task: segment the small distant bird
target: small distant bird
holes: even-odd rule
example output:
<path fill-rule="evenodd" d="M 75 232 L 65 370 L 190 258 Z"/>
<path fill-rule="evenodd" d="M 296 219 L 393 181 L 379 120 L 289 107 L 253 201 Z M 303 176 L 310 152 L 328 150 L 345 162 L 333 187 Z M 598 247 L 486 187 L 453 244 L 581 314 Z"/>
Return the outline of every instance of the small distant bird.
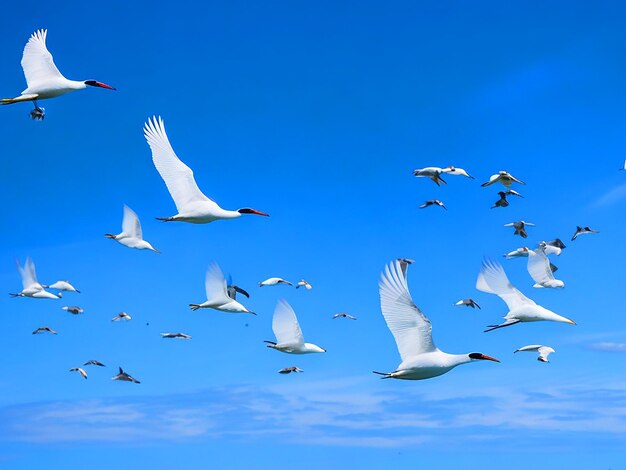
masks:
<path fill-rule="evenodd" d="M 96 360 L 89 360 L 82 365 L 86 366 L 89 365 L 93 365 L 101 367 L 106 367 L 104 364 Z"/>
<path fill-rule="evenodd" d="M 593 233 L 599 233 L 599 231 L 597 230 L 592 229 L 589 227 L 583 227 L 577 226 L 576 232 L 574 234 L 571 239 L 572 241 L 576 239 L 579 235 Z"/>
<path fill-rule="evenodd" d="M 537 351 L 539 354 L 537 360 L 541 362 L 549 362 L 548 358 L 549 354 L 555 352 L 555 351 L 552 347 L 540 345 L 529 345 L 519 348 L 513 352 L 516 353 L 522 351 Z"/>
<path fill-rule="evenodd" d="M 46 326 L 41 326 L 43 327 L 39 327 L 34 331 L 32 333 L 33 335 L 43 333 L 48 332 L 52 334 L 57 335 L 57 332 L 51 329 L 50 327 Z"/>
<path fill-rule="evenodd" d="M 256 315 L 256 313 L 250 311 L 244 306 L 229 296 L 226 281 L 222 272 L 218 265 L 214 262 L 208 268 L 205 279 L 205 290 L 207 300 L 200 304 L 189 304 L 190 308 L 194 311 L 201 308 L 210 308 L 221 311 L 232 313 L 248 313 Z"/>
<path fill-rule="evenodd" d="M 282 369 L 278 371 L 278 373 L 283 374 L 289 374 L 293 372 L 304 372 L 303 370 L 295 366 L 290 366 L 292 367 L 287 367 Z"/>
<path fill-rule="evenodd" d="M 311 284 L 306 281 L 307 280 L 302 279 L 297 283 L 296 288 L 297 289 L 301 287 L 305 287 L 307 290 L 311 290 L 312 288 Z"/>
<path fill-rule="evenodd" d="M 468 307 L 481 309 L 481 308 L 474 300 L 470 298 L 471 299 L 464 299 L 460 300 L 453 305 L 457 306 L 466 306 Z"/>
<path fill-rule="evenodd" d="M 511 189 L 508 189 L 504 192 L 506 196 L 512 195 L 517 196 L 521 198 L 525 198 L 520 193 L 516 191 Z"/>
<path fill-rule="evenodd" d="M 182 333 L 160 333 L 161 337 L 163 338 L 182 339 L 186 340 L 188 339 L 192 339 L 192 336 Z"/>
<path fill-rule="evenodd" d="M 141 225 L 138 217 L 132 209 L 125 205 L 124 206 L 124 213 L 122 227 L 122 232 L 116 235 L 110 234 L 105 234 L 106 237 L 114 240 L 121 244 L 130 248 L 141 249 L 147 249 L 159 253 L 161 252 L 156 249 L 148 242 L 143 239 Z"/>
<path fill-rule="evenodd" d="M 47 50 L 46 43 L 47 30 L 42 29 L 35 32 L 31 35 L 24 49 L 21 63 L 28 87 L 16 98 L 1 99 L 0 104 L 6 105 L 19 102 L 30 101 L 34 102 L 34 109 L 31 113 L 31 118 L 42 120 L 45 115 L 44 109 L 38 107 L 37 100 L 53 98 L 71 92 L 92 86 L 115 90 L 115 88 L 95 80 L 76 81 L 66 79 L 55 66 L 51 53 Z"/>
<path fill-rule="evenodd" d="M 521 220 L 522 221 L 511 222 L 513 223 L 504 224 L 505 227 L 514 227 L 515 231 L 514 230 L 514 235 L 519 235 L 523 238 L 527 238 L 527 234 L 525 228 L 527 226 L 535 226 L 535 224 Z"/>
<path fill-rule="evenodd" d="M 560 280 L 555 279 L 551 265 L 541 246 L 539 248 L 529 251 L 528 256 L 527 270 L 535 282 L 533 287 L 538 288 L 564 288 L 564 282 Z"/>
<path fill-rule="evenodd" d="M 558 256 L 561 254 L 562 250 L 566 248 L 566 246 L 561 240 L 557 238 L 548 242 L 540 242 L 539 246 L 543 247 L 544 251 L 546 255 L 554 254 Z"/>
<path fill-rule="evenodd" d="M 503 191 L 498 192 L 500 199 L 494 203 L 494 205 L 490 208 L 505 207 L 509 206 L 509 203 L 506 198 L 507 194 Z"/>
<path fill-rule="evenodd" d="M 626 159 L 625 159 L 622 167 L 617 170 L 626 170 Z"/>
<path fill-rule="evenodd" d="M 18 293 L 10 293 L 9 295 L 13 297 L 20 297 L 43 298 L 57 299 L 62 297 L 61 293 L 57 294 L 54 294 L 45 290 L 43 286 L 37 281 L 34 262 L 28 256 L 23 269 L 16 259 L 16 265 L 22 281 L 23 290 Z"/>
<path fill-rule="evenodd" d="M 447 209 L 444 204 L 444 203 L 439 200 L 428 200 L 418 207 L 421 209 L 425 208 L 432 205 L 437 205 L 441 207 L 446 210 L 448 210 Z"/>
<path fill-rule="evenodd" d="M 527 247 L 520 247 L 515 250 L 503 255 L 505 257 L 508 259 L 522 257 L 526 257 L 528 256 L 529 248 Z"/>
<path fill-rule="evenodd" d="M 65 306 L 61 308 L 70 313 L 75 315 L 83 313 L 84 311 L 81 307 L 75 306 Z"/>
<path fill-rule="evenodd" d="M 128 321 L 132 319 L 132 318 L 128 313 L 124 312 L 121 312 L 119 313 L 110 320 L 113 321 L 122 321 L 120 320 Z"/>
<path fill-rule="evenodd" d="M 445 180 L 443 180 L 440 176 L 444 169 L 437 167 L 427 167 L 420 169 L 415 169 L 413 172 L 414 176 L 419 177 L 427 177 L 437 184 L 439 187 L 441 183 L 447 184 Z"/>
<path fill-rule="evenodd" d="M 268 347 L 282 352 L 294 354 L 323 353 L 327 351 L 326 350 L 312 343 L 308 343 L 304 342 L 304 338 L 295 313 L 291 306 L 284 300 L 279 300 L 275 309 L 272 322 L 272 329 L 276 337 L 276 342 L 270 341 L 264 341 Z"/>
<path fill-rule="evenodd" d="M 397 260 L 385 266 L 385 272 L 381 274 L 379 285 L 381 311 L 389 329 L 393 335 L 402 361 L 394 371 L 387 373 L 373 371 L 385 378 L 412 380 L 421 380 L 435 377 L 445 374 L 457 366 L 478 360 L 487 360 L 500 362 L 494 358 L 481 353 L 459 354 L 449 354 L 442 351 L 435 346 L 432 337 L 432 326 L 430 321 L 413 302 L 407 284 L 406 270 L 402 268 L 401 263 Z"/>
<path fill-rule="evenodd" d="M 165 130 L 163 120 L 154 116 L 144 124 L 144 135 L 151 149 L 153 163 L 165 183 L 178 211 L 174 216 L 157 219 L 164 221 L 178 221 L 198 224 L 209 223 L 216 220 L 237 218 L 244 214 L 254 214 L 262 216 L 268 216 L 268 214 L 249 208 L 244 208 L 236 210 L 224 210 L 216 203 L 201 192 L 196 183 L 191 169 L 177 157 L 171 145 Z M 230 174 L 223 177 L 234 179 Z"/>
<path fill-rule="evenodd" d="M 338 314 L 334 314 L 332 318 L 334 319 L 339 318 L 345 318 L 353 320 L 357 320 L 358 319 L 354 316 L 346 313 L 336 313 Z"/>
<path fill-rule="evenodd" d="M 43 286 L 43 287 L 48 288 L 55 289 L 60 291 L 64 291 L 80 293 L 81 292 L 73 287 L 69 282 L 69 281 L 64 280 L 66 281 L 61 280 L 54 283 L 50 285 Z"/>
<path fill-rule="evenodd" d="M 87 372 L 83 369 L 79 367 L 75 367 L 77 368 L 72 368 L 68 370 L 71 371 L 77 372 L 85 379 L 87 379 Z"/>
<path fill-rule="evenodd" d="M 112 380 L 116 380 L 134 382 L 132 383 L 140 384 L 140 381 L 137 380 L 127 373 L 123 371 L 123 370 L 120 366 L 119 369 L 119 373 L 113 377 L 112 376 Z"/>
<path fill-rule="evenodd" d="M 576 323 L 572 320 L 557 314 L 537 304 L 523 294 L 512 285 L 509 280 L 500 264 L 495 262 L 484 260 L 476 282 L 476 288 L 484 292 L 498 295 L 507 305 L 509 312 L 504 316 L 505 322 L 498 325 L 488 325 L 486 332 L 524 322 L 547 321 L 563 322 L 576 325 Z"/>
<path fill-rule="evenodd" d="M 442 172 L 447 174 L 454 175 L 458 175 L 467 177 L 471 179 L 475 179 L 475 178 L 467 173 L 464 169 L 452 166 L 448 166 L 448 167 L 442 169 Z"/>
<path fill-rule="evenodd" d="M 292 286 L 294 285 L 290 282 L 284 279 L 276 277 L 272 277 L 263 281 L 258 284 L 260 287 L 267 286 L 272 286 L 280 284 L 283 284 Z"/>
<path fill-rule="evenodd" d="M 499 171 L 499 173 L 491 176 L 488 182 L 483 183 L 481 186 L 484 187 L 491 185 L 495 183 L 500 183 L 506 187 L 509 188 L 513 182 L 521 184 L 525 184 L 524 182 L 516 178 L 508 172 L 504 171 Z"/>

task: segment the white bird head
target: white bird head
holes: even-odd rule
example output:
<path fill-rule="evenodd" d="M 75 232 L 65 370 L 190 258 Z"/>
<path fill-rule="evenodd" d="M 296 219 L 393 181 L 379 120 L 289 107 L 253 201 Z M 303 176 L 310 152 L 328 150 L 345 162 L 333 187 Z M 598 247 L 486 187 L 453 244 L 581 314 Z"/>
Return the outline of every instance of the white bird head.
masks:
<path fill-rule="evenodd" d="M 488 360 L 496 362 L 500 362 L 499 360 L 490 356 L 480 353 L 470 353 L 468 355 L 471 361 L 484 360 Z"/>

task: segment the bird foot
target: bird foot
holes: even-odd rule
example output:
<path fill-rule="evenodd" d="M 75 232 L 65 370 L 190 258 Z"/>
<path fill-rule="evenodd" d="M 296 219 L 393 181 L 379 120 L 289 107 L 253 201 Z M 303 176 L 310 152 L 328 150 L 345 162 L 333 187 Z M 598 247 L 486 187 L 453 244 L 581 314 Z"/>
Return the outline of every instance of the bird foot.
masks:
<path fill-rule="evenodd" d="M 30 111 L 30 115 L 31 119 L 41 121 L 44 119 L 45 115 L 45 109 L 43 108 L 35 107 L 34 109 Z"/>

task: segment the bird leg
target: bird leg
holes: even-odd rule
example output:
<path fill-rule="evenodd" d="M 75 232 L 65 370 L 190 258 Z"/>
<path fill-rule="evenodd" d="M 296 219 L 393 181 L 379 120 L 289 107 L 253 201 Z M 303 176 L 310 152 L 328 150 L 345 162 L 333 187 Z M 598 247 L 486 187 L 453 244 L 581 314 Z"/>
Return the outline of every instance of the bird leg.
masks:
<path fill-rule="evenodd" d="M 507 320 L 503 323 L 498 325 L 488 325 L 488 329 L 483 331 L 486 332 L 493 331 L 493 330 L 509 326 L 516 324 L 520 322 L 520 320 Z"/>
<path fill-rule="evenodd" d="M 34 109 L 30 111 L 30 115 L 31 119 L 36 120 L 43 120 L 45 116 L 45 109 L 43 108 L 38 107 L 37 102 L 37 100 L 33 100 L 34 108 Z"/>

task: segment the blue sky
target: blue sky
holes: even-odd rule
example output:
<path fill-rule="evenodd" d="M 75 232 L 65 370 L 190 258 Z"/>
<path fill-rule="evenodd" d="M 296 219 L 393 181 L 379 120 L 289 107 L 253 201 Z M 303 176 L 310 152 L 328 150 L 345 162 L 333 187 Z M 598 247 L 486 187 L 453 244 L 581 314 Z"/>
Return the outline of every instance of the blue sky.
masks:
<path fill-rule="evenodd" d="M 19 62 L 27 37 L 38 28 L 48 28 L 48 45 L 62 74 L 71 79 L 97 79 L 119 90 L 90 89 L 40 103 L 48 112 L 44 123 L 29 120 L 29 103 L 0 108 L 3 166 L 0 176 L 5 222 L 0 237 L 0 281 L 8 294 L 21 288 L 14 260 L 32 256 L 41 282 L 69 279 L 81 292 L 56 301 L 0 297 L 4 363 L 0 386 L 0 465 L 9 468 L 64 468 L 88 461 L 91 468 L 110 468 L 123 452 L 126 465 L 251 468 L 300 463 L 301 467 L 487 468 L 549 466 L 616 468 L 625 467 L 626 328 L 622 298 L 625 248 L 626 172 L 619 172 L 626 144 L 625 7 L 618 2 L 515 2 L 399 2 L 384 6 L 378 2 L 224 2 L 155 4 L 112 2 L 33 3 L 28 15 L 14 4 L 3 11 L 11 20 L 0 29 L 1 95 L 16 96 L 26 87 Z M 401 360 L 380 312 L 377 282 L 385 263 L 397 257 L 414 258 L 408 281 L 414 301 L 432 319 L 435 344 L 450 353 L 481 351 L 503 362 L 470 364 L 432 381 L 379 380 L 371 370 L 393 370 Z M 175 207 L 151 160 L 141 127 L 153 113 L 162 116 L 175 151 L 194 171 L 200 188 L 225 208 L 252 207 L 272 214 L 204 225 L 162 224 L 153 218 L 174 215 Z M 501 259 L 512 283 L 540 304 L 576 321 L 577 326 L 549 323 L 520 325 L 486 334 L 481 331 L 507 313 L 503 301 L 473 288 L 483 256 Z M 526 243 L 502 225 L 520 219 L 533 222 L 526 245 L 560 236 L 568 246 L 554 261 L 566 286 L 563 291 L 534 290 L 523 260 L 502 260 L 501 255 Z M 214 260 L 252 295 L 245 303 L 258 317 L 189 310 L 187 304 L 204 300 L 204 273 Z M 329 350 L 325 355 L 291 356 L 267 349 L 262 341 L 273 338 L 270 319 L 277 299 L 286 298 L 297 312 L 306 339 Z M 162 254 L 128 249 L 102 236 L 120 231 L 123 203 L 138 212 L 145 236 Z M 527 183 L 508 208 L 490 210 L 498 191 L 479 184 L 503 168 Z M 451 165 L 465 168 L 476 180 L 448 176 L 445 187 L 411 176 L 414 168 Z M 314 289 L 258 288 L 256 283 L 270 276 L 309 280 Z M 517 347 L 535 343 L 552 345 L 557 352 L 543 365 L 531 354 L 511 354 Z M 108 368 L 90 369 L 88 381 L 67 370 L 91 359 L 103 361 Z M 110 381 L 119 364 L 142 382 L 138 385 Z M 193 335 L 192 341 L 163 341 L 158 333 L 178 330 Z M 588 225 L 602 232 L 569 242 L 577 225 Z M 451 306 L 462 297 L 474 297 L 482 311 Z M 443 200 L 449 210 L 416 208 L 433 197 Z M 30 335 L 44 323 L 59 331 L 59 336 Z M 306 372 L 282 377 L 276 370 L 295 364 Z M 76 303 L 86 314 L 74 318 L 60 308 Z M 341 310 L 358 316 L 357 322 L 330 319 Z M 122 309 L 134 317 L 129 323 L 110 323 Z"/>

